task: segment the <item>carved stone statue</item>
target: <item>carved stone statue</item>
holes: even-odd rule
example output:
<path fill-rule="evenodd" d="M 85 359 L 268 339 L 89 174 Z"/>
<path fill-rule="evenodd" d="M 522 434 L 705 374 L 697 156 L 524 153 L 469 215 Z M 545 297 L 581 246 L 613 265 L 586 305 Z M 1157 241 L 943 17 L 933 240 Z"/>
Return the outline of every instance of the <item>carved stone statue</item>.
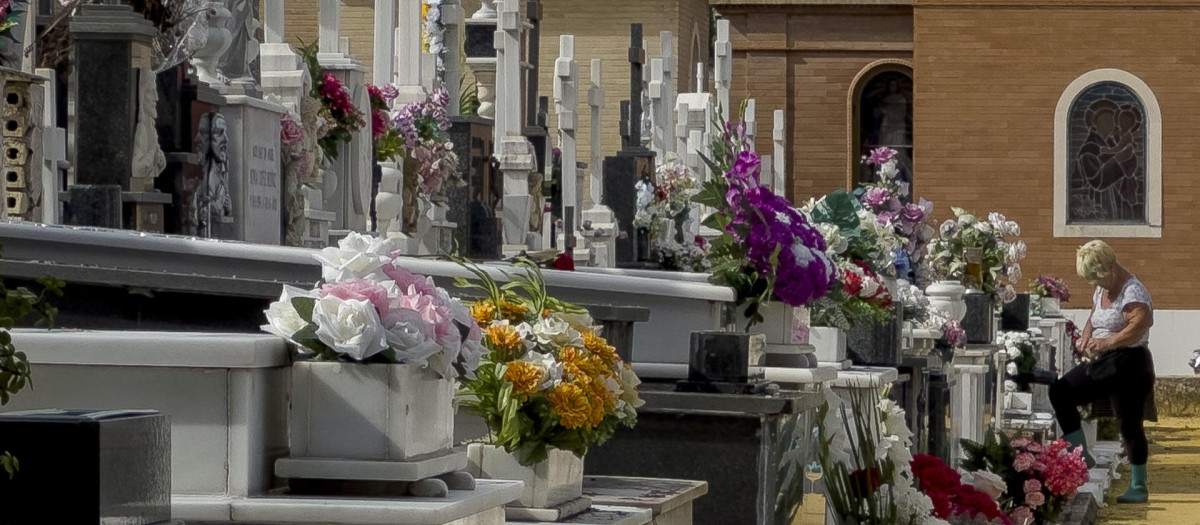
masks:
<path fill-rule="evenodd" d="M 206 10 L 208 23 L 204 46 L 194 53 L 191 62 L 194 68 L 197 79 L 210 85 L 223 85 L 229 83 L 228 79 L 220 70 L 222 58 L 231 44 L 232 35 L 227 25 L 232 16 L 228 8 L 221 1 L 210 1 Z"/>
<path fill-rule="evenodd" d="M 199 130 L 195 142 L 198 147 L 204 169 L 204 182 L 196 192 L 194 211 L 197 215 L 198 235 L 211 235 L 211 225 L 215 222 L 226 222 L 231 219 L 233 214 L 231 197 L 228 188 L 228 136 L 225 118 L 217 111 L 203 115 L 199 123 Z"/>
<path fill-rule="evenodd" d="M 151 189 L 154 180 L 165 168 L 166 164 L 165 156 L 159 144 L 158 134 L 155 126 L 158 96 L 155 76 L 150 68 L 138 68 L 138 94 L 139 105 L 134 137 L 134 147 L 132 163 L 132 178 L 144 180 L 143 186 L 133 191 Z"/>
<path fill-rule="evenodd" d="M 225 26 L 230 32 L 230 45 L 221 58 L 219 64 L 219 70 L 233 81 L 252 82 L 256 79 L 258 69 L 257 62 L 259 54 L 258 43 L 255 37 L 259 25 L 258 18 L 258 2 L 249 0 L 226 0 L 225 5 L 231 15 L 225 22 Z"/>

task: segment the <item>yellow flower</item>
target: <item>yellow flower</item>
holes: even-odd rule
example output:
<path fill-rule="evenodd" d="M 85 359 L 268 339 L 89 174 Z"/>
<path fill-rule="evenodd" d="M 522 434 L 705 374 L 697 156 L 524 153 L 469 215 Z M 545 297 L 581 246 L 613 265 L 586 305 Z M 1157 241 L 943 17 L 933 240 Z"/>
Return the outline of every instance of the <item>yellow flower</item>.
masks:
<path fill-rule="evenodd" d="M 589 422 L 592 427 L 600 425 L 610 409 L 616 409 L 616 399 L 612 392 L 611 393 L 603 380 L 593 380 L 587 386 L 588 401 L 591 408 L 589 415 Z"/>
<path fill-rule="evenodd" d="M 564 373 L 572 378 L 573 381 L 585 383 L 595 377 L 594 368 L 589 362 L 589 356 L 582 350 L 578 348 L 569 346 L 561 349 L 558 354 L 558 360 L 562 364 Z"/>
<path fill-rule="evenodd" d="M 496 317 L 496 306 L 490 301 L 481 300 L 473 303 L 470 308 L 470 316 L 478 323 L 481 328 L 487 328 Z"/>
<path fill-rule="evenodd" d="M 502 318 L 508 320 L 515 325 L 525 321 L 528 311 L 527 307 L 519 303 L 506 300 L 502 300 L 499 308 Z"/>
<path fill-rule="evenodd" d="M 543 379 L 544 373 L 541 369 L 528 362 L 518 360 L 507 363 L 504 375 L 504 379 L 513 384 L 513 388 L 516 393 L 528 395 L 536 392 Z"/>
<path fill-rule="evenodd" d="M 552 411 L 559 416 L 561 425 L 568 430 L 586 426 L 591 422 L 592 408 L 583 389 L 575 383 L 564 382 L 554 388 L 548 396 L 551 403 Z"/>
<path fill-rule="evenodd" d="M 589 331 L 583 334 L 584 347 L 594 355 L 598 357 L 610 366 L 620 361 L 620 358 L 617 353 L 615 347 L 609 345 L 605 338 L 598 335 L 595 332 Z"/>
<path fill-rule="evenodd" d="M 517 357 L 523 348 L 523 338 L 513 325 L 496 323 L 489 326 L 485 330 L 485 336 L 488 342 L 491 350 L 501 352 L 510 357 Z"/>

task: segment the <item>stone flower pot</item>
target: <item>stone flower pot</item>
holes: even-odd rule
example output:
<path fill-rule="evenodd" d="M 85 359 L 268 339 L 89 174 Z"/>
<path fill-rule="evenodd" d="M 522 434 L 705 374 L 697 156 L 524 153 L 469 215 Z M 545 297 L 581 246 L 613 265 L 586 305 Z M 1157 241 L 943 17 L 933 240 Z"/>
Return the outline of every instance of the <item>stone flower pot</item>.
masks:
<path fill-rule="evenodd" d="M 966 303 L 963 298 L 967 290 L 959 281 L 943 280 L 934 283 L 927 287 L 925 292 L 930 302 L 930 306 L 937 309 L 955 321 L 961 322 L 967 313 Z"/>
<path fill-rule="evenodd" d="M 531 466 L 521 465 L 516 454 L 492 445 L 475 443 L 468 446 L 468 471 L 476 477 L 486 479 L 519 480 L 524 482 L 524 492 L 519 500 L 509 503 L 509 507 L 551 508 L 580 499 L 582 495 L 582 489 L 584 461 L 569 451 L 553 448 L 549 448 L 549 458 Z"/>
<path fill-rule="evenodd" d="M 289 413 L 291 458 L 326 458 L 377 461 L 406 461 L 418 456 L 449 450 L 453 444 L 453 399 L 455 390 L 453 381 L 440 378 L 430 370 L 407 364 L 373 364 L 300 361 L 292 365 L 292 395 Z"/>
<path fill-rule="evenodd" d="M 1061 317 L 1061 303 L 1060 299 L 1051 297 L 1041 297 L 1040 300 L 1042 311 L 1044 317 Z"/>
<path fill-rule="evenodd" d="M 847 336 L 846 331 L 832 327 L 814 326 L 810 328 L 810 342 L 815 348 L 818 361 L 823 362 L 843 362 L 846 358 Z"/>

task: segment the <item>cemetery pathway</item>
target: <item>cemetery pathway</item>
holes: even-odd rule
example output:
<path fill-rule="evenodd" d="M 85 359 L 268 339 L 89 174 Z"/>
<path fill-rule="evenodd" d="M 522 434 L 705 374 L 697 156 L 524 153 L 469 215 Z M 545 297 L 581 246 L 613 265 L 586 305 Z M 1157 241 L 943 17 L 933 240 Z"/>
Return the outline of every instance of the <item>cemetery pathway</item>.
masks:
<path fill-rule="evenodd" d="M 1126 490 L 1128 482 L 1128 466 L 1121 468 L 1122 480 L 1115 480 L 1108 494 L 1109 505 L 1100 511 L 1098 523 L 1107 525 L 1126 524 L 1183 525 L 1200 525 L 1200 418 L 1161 417 L 1158 423 L 1148 423 L 1147 428 L 1150 445 L 1149 484 L 1151 492 L 1150 502 L 1143 505 L 1116 505 L 1112 500 Z"/>

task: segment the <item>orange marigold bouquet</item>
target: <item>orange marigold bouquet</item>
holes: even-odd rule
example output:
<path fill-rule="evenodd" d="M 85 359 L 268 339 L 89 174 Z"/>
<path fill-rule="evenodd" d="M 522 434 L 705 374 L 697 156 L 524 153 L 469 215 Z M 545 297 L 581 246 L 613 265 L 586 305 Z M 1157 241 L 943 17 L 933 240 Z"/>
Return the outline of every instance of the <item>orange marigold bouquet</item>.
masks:
<path fill-rule="evenodd" d="M 636 389 L 640 382 L 630 366 L 623 362 L 584 309 L 548 296 L 541 270 L 532 261 L 522 260 L 516 264 L 524 270 L 501 287 L 487 271 L 464 261 L 458 261 L 476 276 L 476 281 L 458 278 L 457 285 L 481 291 L 484 296 L 470 307 L 471 316 L 484 332 L 483 341 L 486 351 L 473 380 L 462 379 L 461 406 L 486 420 L 492 444 L 516 454 L 521 464 L 528 466 L 546 459 L 548 446 L 563 449 L 582 457 L 591 445 L 600 445 L 612 436 L 619 424 L 631 427 L 636 423 L 636 409 L 643 404 Z"/>

